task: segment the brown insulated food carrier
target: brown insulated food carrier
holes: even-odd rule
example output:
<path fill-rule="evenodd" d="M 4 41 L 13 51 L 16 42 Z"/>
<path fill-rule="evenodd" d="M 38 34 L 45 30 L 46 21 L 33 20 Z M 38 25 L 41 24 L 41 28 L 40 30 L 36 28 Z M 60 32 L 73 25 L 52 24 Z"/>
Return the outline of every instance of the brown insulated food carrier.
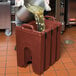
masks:
<path fill-rule="evenodd" d="M 25 66 L 27 65 L 29 61 L 33 61 L 32 62 L 33 71 L 38 74 L 40 74 L 44 72 L 45 70 L 49 68 L 51 64 L 53 64 L 56 60 L 60 59 L 59 58 L 60 53 L 59 55 L 60 41 L 60 36 L 61 24 L 54 19 L 53 17 L 47 16 L 45 17 L 48 18 L 52 18 L 53 20 L 54 21 L 47 19 L 45 19 L 46 29 L 46 30 L 42 32 L 38 32 L 37 29 L 35 22 L 36 21 L 33 21 L 28 24 L 24 24 L 21 26 L 17 26 L 16 29 L 16 38 L 17 54 L 17 60 L 18 66 Z"/>

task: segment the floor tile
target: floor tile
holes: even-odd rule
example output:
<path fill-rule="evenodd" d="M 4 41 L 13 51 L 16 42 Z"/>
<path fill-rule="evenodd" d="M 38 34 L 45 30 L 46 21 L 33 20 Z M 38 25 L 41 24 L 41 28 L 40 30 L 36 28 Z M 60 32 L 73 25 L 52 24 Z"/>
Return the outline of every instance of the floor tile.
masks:
<path fill-rule="evenodd" d="M 31 76 L 31 74 L 29 73 L 19 73 L 18 76 Z"/>
<path fill-rule="evenodd" d="M 16 44 L 16 43 L 12 41 L 13 42 L 9 41 L 8 44 L 9 47 L 14 46 L 15 48 Z"/>
<path fill-rule="evenodd" d="M 0 56 L 6 56 L 6 51 L 0 51 Z"/>
<path fill-rule="evenodd" d="M 65 70 L 65 68 L 63 64 L 61 63 L 57 63 L 53 65 L 56 71 L 57 70 Z"/>
<path fill-rule="evenodd" d="M 63 63 L 68 63 L 72 62 L 71 58 L 69 57 L 65 58 L 63 58 L 61 59 Z"/>
<path fill-rule="evenodd" d="M 15 73 L 10 73 L 12 74 L 6 74 L 6 76 L 17 76 L 17 73 L 13 74 Z"/>
<path fill-rule="evenodd" d="M 0 42 L 0 47 L 6 47 L 7 46 L 7 42 Z"/>
<path fill-rule="evenodd" d="M 62 70 L 60 71 L 56 71 L 57 75 L 58 76 L 68 76 L 68 72 L 66 70 Z"/>
<path fill-rule="evenodd" d="M 76 64 L 76 57 L 71 57 L 74 63 Z"/>
<path fill-rule="evenodd" d="M 17 67 L 7 67 L 6 70 L 6 74 L 17 73 Z"/>
<path fill-rule="evenodd" d="M 15 47 L 13 46 L 8 46 L 8 51 L 12 50 L 13 52 L 15 49 Z"/>
<path fill-rule="evenodd" d="M 31 76 L 45 76 L 43 74 L 39 75 L 34 73 L 31 73 Z"/>
<path fill-rule="evenodd" d="M 5 66 L 6 62 L 0 62 L 0 68 L 5 68 Z"/>
<path fill-rule="evenodd" d="M 7 37 L 3 35 L 4 36 L 0 36 L 0 47 L 2 47 L 5 46 L 3 47 L 7 46 Z"/>
<path fill-rule="evenodd" d="M 21 73 L 29 73 L 30 71 L 30 70 L 29 66 L 25 67 L 18 67 L 18 72 Z"/>
<path fill-rule="evenodd" d="M 49 71 L 53 71 L 54 69 L 52 65 L 46 70 Z"/>
<path fill-rule="evenodd" d="M 67 52 L 62 52 L 61 55 L 62 58 L 68 58 L 69 56 Z"/>
<path fill-rule="evenodd" d="M 7 61 L 12 61 L 16 62 L 17 61 L 17 57 L 15 56 L 7 56 Z"/>
<path fill-rule="evenodd" d="M 76 69 L 76 65 L 73 63 L 66 63 L 64 64 L 66 68 L 66 69 L 71 70 L 72 69 Z"/>
<path fill-rule="evenodd" d="M 3 46 L 2 48 L 0 45 L 0 51 L 6 51 L 7 50 L 7 46 Z"/>
<path fill-rule="evenodd" d="M 9 37 L 8 44 L 9 47 L 17 45 L 16 44 L 16 40 L 15 35 L 14 37 L 13 35 Z"/>
<path fill-rule="evenodd" d="M 16 51 L 14 50 L 9 50 L 7 54 L 9 56 L 13 56 L 11 55 L 16 56 Z"/>
<path fill-rule="evenodd" d="M 0 56 L 0 62 L 5 62 L 6 60 L 6 56 Z"/>
<path fill-rule="evenodd" d="M 73 57 L 74 56 L 76 56 L 76 52 L 69 52 L 69 55 Z"/>
<path fill-rule="evenodd" d="M 47 71 L 49 72 L 45 71 L 44 74 L 44 76 L 56 76 L 56 75 L 55 71 Z"/>
<path fill-rule="evenodd" d="M 4 74 L 5 72 L 5 68 L 0 68 L 0 74 Z"/>
<path fill-rule="evenodd" d="M 4 76 L 4 74 L 0 74 L 0 76 Z"/>
<path fill-rule="evenodd" d="M 7 61 L 7 63 L 6 67 L 13 67 L 17 66 L 17 61 Z"/>
<path fill-rule="evenodd" d="M 72 48 L 68 47 L 67 49 L 66 47 L 66 51 L 70 52 L 68 53 L 72 52 L 76 52 L 73 46 Z"/>
<path fill-rule="evenodd" d="M 68 70 L 69 74 L 69 76 L 76 76 L 76 69 L 74 70 Z"/>

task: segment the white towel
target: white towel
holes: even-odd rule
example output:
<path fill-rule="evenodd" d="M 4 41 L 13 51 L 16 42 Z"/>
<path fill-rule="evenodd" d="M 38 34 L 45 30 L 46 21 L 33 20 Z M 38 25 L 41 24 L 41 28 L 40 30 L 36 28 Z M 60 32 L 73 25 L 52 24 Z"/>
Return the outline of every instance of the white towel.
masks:
<path fill-rule="evenodd" d="M 24 0 L 15 0 L 15 6 L 17 7 L 25 5 L 24 4 Z"/>
<path fill-rule="evenodd" d="M 45 10 L 47 11 L 51 11 L 51 7 L 49 5 L 49 0 L 45 0 Z"/>

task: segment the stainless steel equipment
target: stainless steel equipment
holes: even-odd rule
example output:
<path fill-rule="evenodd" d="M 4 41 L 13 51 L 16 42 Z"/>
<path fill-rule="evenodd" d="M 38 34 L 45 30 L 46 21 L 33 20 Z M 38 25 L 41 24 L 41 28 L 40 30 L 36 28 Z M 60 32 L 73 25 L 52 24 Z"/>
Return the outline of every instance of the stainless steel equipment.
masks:
<path fill-rule="evenodd" d="M 65 8 L 64 10 L 65 6 L 65 0 L 60 0 L 60 21 L 62 24 L 62 34 L 65 29 L 65 23 L 64 18 Z"/>
<path fill-rule="evenodd" d="M 29 12 L 25 6 L 24 6 L 19 10 L 17 11 L 16 15 L 19 20 L 22 21 L 29 22 L 27 21 L 33 20 L 31 19 L 35 16 L 33 14 Z"/>
<path fill-rule="evenodd" d="M 11 15 L 10 6 L 10 2 L 0 2 L 0 29 L 6 29 L 5 34 L 8 36 L 12 35 L 11 34 Z"/>
<path fill-rule="evenodd" d="M 44 0 L 24 0 L 24 5 L 26 5 L 22 7 L 16 14 L 16 15 L 19 19 L 19 20 L 27 22 L 31 20 L 33 18 L 33 14 L 28 11 L 26 7 L 27 7 L 28 4 L 40 6 L 44 8 L 46 10 L 48 10 L 49 6 L 46 7 Z M 50 8 L 50 10 L 51 10 L 51 9 Z"/>
<path fill-rule="evenodd" d="M 76 24 L 76 0 L 69 0 L 68 3 L 68 24 L 73 25 L 71 24 Z"/>
<path fill-rule="evenodd" d="M 71 25 L 75 24 L 76 26 L 76 0 L 65 0 L 65 17 L 64 15 L 65 19 L 64 18 L 65 21 L 65 25 Z"/>
<path fill-rule="evenodd" d="M 64 0 L 50 0 L 50 5 L 52 8 L 52 9 L 51 13 L 52 11 L 51 15 L 55 16 L 56 20 L 61 22 L 62 24 L 62 33 L 65 29 L 65 25 L 64 18 L 64 11 L 65 13 L 64 9 L 65 7 Z"/>

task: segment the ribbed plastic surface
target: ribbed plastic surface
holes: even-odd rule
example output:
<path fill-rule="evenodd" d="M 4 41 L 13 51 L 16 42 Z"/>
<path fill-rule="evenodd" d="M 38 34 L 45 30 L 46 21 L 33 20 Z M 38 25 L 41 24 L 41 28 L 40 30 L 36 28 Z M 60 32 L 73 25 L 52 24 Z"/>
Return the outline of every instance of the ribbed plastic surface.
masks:
<path fill-rule="evenodd" d="M 18 66 L 26 66 L 29 61 L 33 61 L 32 62 L 33 71 L 38 74 L 41 74 L 42 73 L 50 67 L 50 64 L 51 66 L 54 62 L 55 64 L 55 61 L 59 59 L 60 55 L 60 49 L 59 51 L 60 45 L 60 36 L 61 24 L 58 22 L 54 20 L 55 21 L 46 20 L 45 18 L 46 30 L 42 32 L 38 32 L 36 28 L 37 28 L 35 22 L 36 21 L 33 21 L 28 24 L 24 24 L 21 26 L 17 26 L 16 29 L 16 40 L 17 46 L 16 44 L 17 48 L 17 58 Z"/>

